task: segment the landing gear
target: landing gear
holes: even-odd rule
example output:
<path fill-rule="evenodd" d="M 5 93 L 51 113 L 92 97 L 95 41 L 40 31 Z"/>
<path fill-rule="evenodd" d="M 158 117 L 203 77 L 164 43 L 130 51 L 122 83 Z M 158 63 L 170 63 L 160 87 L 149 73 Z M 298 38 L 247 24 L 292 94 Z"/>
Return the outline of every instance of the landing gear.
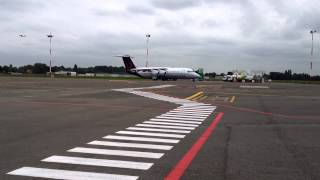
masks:
<path fill-rule="evenodd" d="M 197 88 L 196 85 L 196 79 L 192 79 L 193 85 L 195 89 Z"/>

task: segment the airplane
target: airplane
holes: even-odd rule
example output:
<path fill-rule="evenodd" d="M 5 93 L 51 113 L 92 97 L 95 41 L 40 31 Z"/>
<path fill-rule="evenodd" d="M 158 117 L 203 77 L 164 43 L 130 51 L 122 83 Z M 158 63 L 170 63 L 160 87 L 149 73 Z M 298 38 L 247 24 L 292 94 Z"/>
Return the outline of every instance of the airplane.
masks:
<path fill-rule="evenodd" d="M 18 36 L 22 37 L 26 37 L 26 35 L 25 34 L 21 34 Z"/>
<path fill-rule="evenodd" d="M 125 67 L 126 72 L 140 77 L 143 78 L 148 79 L 159 80 L 157 79 L 166 80 L 172 79 L 170 80 L 185 79 L 190 79 L 194 80 L 199 79 L 202 77 L 198 72 L 190 68 L 182 68 L 162 67 L 136 67 L 131 58 L 131 56 L 127 55 L 123 55 L 125 56 L 116 56 L 118 57 L 122 57 Z"/>

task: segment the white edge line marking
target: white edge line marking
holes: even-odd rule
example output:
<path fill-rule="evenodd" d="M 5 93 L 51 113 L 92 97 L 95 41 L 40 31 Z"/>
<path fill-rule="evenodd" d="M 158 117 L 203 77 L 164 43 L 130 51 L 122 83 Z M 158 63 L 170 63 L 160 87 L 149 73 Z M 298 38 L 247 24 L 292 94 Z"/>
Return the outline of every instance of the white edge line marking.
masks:
<path fill-rule="evenodd" d="M 87 179 L 94 180 L 107 180 L 105 179 L 112 180 L 136 180 L 140 177 L 136 176 L 131 176 L 114 174 L 96 173 L 92 172 L 74 171 L 63 170 L 53 169 L 41 168 L 27 167 L 23 167 L 16 170 L 12 171 L 6 174 L 12 175 L 16 175 L 32 177 L 47 178 L 55 179 L 76 180 L 89 180 Z"/>

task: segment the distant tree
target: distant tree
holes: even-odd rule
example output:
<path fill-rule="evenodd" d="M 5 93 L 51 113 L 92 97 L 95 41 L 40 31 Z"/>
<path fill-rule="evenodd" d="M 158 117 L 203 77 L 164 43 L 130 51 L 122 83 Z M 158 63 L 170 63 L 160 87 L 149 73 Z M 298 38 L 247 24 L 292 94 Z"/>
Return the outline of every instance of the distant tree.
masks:
<path fill-rule="evenodd" d="M 320 81 L 320 76 L 318 75 L 316 76 L 314 76 L 310 77 L 310 76 L 308 77 L 312 80 L 316 81 Z"/>
<path fill-rule="evenodd" d="M 78 69 L 77 73 L 81 74 L 85 74 L 86 72 L 86 68 L 78 68 Z"/>
<path fill-rule="evenodd" d="M 44 74 L 48 72 L 49 71 L 49 67 L 45 64 L 41 63 L 35 63 L 33 67 L 32 73 L 33 72 L 35 74 Z"/>
<path fill-rule="evenodd" d="M 292 72 L 289 68 L 289 70 L 285 70 L 284 75 L 284 79 L 286 80 L 290 80 L 292 77 Z"/>
<path fill-rule="evenodd" d="M 13 65 L 11 63 L 9 66 L 8 72 L 13 72 Z"/>
<path fill-rule="evenodd" d="M 3 66 L 2 70 L 3 68 L 2 72 L 4 73 L 8 73 L 9 71 L 9 67 L 5 65 L 6 66 Z"/>
<path fill-rule="evenodd" d="M 213 79 L 216 75 L 216 73 L 214 72 L 210 72 L 212 73 L 205 73 L 205 76 L 213 77 Z"/>
<path fill-rule="evenodd" d="M 24 66 L 25 70 L 25 73 L 33 73 L 33 65 L 28 65 Z"/>
<path fill-rule="evenodd" d="M 74 72 L 78 72 L 78 68 L 77 64 L 74 64 L 73 70 Z"/>
<path fill-rule="evenodd" d="M 269 76 L 272 80 L 283 80 L 284 78 L 284 74 L 280 72 L 271 72 L 270 71 Z"/>
<path fill-rule="evenodd" d="M 2 66 L 0 66 L 0 74 L 2 71 Z"/>

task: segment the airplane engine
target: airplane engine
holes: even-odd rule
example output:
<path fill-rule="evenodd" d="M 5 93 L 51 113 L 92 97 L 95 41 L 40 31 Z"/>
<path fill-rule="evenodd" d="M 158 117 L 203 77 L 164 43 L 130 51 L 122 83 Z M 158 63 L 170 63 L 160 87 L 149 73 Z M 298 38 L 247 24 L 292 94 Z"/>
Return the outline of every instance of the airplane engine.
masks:
<path fill-rule="evenodd" d="M 158 79 L 159 71 L 157 70 L 152 70 L 152 78 L 153 80 L 157 80 Z"/>
<path fill-rule="evenodd" d="M 155 80 L 159 79 L 166 80 L 167 78 L 166 77 L 167 71 L 163 70 L 153 70 L 152 73 L 152 79 Z"/>

